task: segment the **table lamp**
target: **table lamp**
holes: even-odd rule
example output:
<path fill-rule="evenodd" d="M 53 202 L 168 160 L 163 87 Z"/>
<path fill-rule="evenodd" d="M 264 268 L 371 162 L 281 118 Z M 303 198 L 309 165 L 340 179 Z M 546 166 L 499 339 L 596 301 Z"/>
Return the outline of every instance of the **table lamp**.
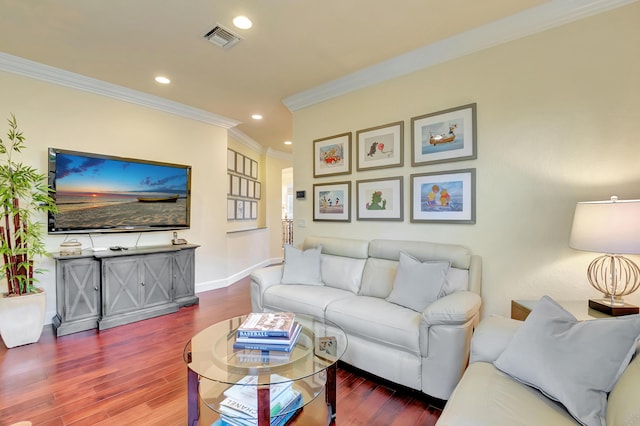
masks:
<path fill-rule="evenodd" d="M 619 200 L 614 195 L 610 201 L 578 202 L 576 206 L 570 238 L 570 247 L 581 250 L 606 254 L 595 259 L 588 267 L 587 274 L 590 284 L 605 295 L 602 299 L 589 299 L 589 307 L 614 316 L 638 313 L 639 307 L 624 303 L 622 297 L 632 293 L 640 287 L 640 268 L 631 260 L 621 254 L 640 254 L 640 200 Z"/>

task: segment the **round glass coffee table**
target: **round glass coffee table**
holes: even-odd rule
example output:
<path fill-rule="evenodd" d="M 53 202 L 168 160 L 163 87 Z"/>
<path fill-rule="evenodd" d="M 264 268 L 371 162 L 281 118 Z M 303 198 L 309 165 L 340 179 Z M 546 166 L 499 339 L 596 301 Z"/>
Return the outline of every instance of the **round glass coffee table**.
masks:
<path fill-rule="evenodd" d="M 249 350 L 233 349 L 238 328 L 247 316 L 236 317 L 215 324 L 201 331 L 190 339 L 183 352 L 183 358 L 188 368 L 188 425 L 199 425 L 201 400 L 204 407 L 220 415 L 234 416 L 220 404 L 227 398 L 225 394 L 232 387 L 254 394 L 258 400 L 255 420 L 259 426 L 270 425 L 271 415 L 270 390 L 290 386 L 300 395 L 296 406 L 278 412 L 276 416 L 289 417 L 313 400 L 324 390 L 327 409 L 327 424 L 334 424 L 336 416 L 336 364 L 347 348 L 347 337 L 340 327 L 328 321 L 295 313 L 295 320 L 301 324 L 302 329 L 292 352 Z"/>

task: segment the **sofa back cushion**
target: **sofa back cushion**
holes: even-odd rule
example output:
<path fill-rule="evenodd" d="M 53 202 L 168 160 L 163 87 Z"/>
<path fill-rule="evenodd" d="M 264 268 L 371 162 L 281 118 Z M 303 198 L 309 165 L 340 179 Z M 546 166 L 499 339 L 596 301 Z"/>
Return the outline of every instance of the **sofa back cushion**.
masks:
<path fill-rule="evenodd" d="M 322 280 L 326 286 L 337 288 L 349 291 L 357 295 L 360 288 L 364 267 L 366 260 L 325 254 L 321 254 L 321 272 Z"/>
<path fill-rule="evenodd" d="M 349 291 L 357 295 L 361 285 L 363 272 L 368 254 L 368 248 L 369 242 L 365 240 L 361 240 L 331 237 L 319 237 L 311 236 L 304 239 L 303 247 L 306 251 L 320 246 L 322 251 L 321 260 L 321 275 L 324 285 Z"/>
<path fill-rule="evenodd" d="M 392 291 L 401 250 L 422 262 L 429 261 L 448 261 L 452 264 L 441 292 L 440 297 L 452 293 L 469 289 L 469 269 L 471 262 L 471 252 L 463 246 L 415 241 L 385 240 L 378 239 L 370 241 L 369 248 L 369 259 L 365 265 L 359 294 L 365 296 L 387 298 Z"/>

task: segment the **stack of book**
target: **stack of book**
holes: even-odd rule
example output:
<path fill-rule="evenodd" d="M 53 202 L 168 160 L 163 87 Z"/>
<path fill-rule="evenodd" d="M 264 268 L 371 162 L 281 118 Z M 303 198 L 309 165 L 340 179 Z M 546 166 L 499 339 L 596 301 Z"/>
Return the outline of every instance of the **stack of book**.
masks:
<path fill-rule="evenodd" d="M 234 349 L 269 351 L 291 352 L 295 345 L 302 328 L 300 324 L 295 320 L 295 315 L 290 312 L 277 312 L 273 313 L 250 313 L 238 329 L 236 339 L 233 345 Z"/>
<path fill-rule="evenodd" d="M 227 389 L 224 393 L 225 398 L 220 402 L 220 419 L 213 424 L 216 426 L 252 426 L 257 425 L 258 410 L 257 403 L 257 376 L 246 376 L 236 384 Z M 293 382 L 277 374 L 273 374 L 270 381 L 274 383 L 270 387 L 270 426 L 284 426 L 295 414 L 302 403 L 302 396 L 299 391 L 293 389 Z"/>

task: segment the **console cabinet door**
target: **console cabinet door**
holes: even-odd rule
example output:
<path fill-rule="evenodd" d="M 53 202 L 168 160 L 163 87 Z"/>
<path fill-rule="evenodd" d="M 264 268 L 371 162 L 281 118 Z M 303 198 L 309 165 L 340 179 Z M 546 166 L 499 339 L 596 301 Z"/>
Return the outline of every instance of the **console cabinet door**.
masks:
<path fill-rule="evenodd" d="M 143 275 L 141 280 L 142 288 L 142 306 L 145 307 L 164 305 L 172 301 L 173 297 L 173 282 L 172 275 L 173 265 L 173 253 L 149 255 L 140 258 Z"/>
<path fill-rule="evenodd" d="M 100 265 L 98 261 L 92 258 L 76 258 L 78 259 L 57 260 L 57 282 L 56 286 L 57 306 L 57 314 L 52 320 L 57 337 L 72 333 L 96 328 L 101 314 L 100 273 Z"/>
<path fill-rule="evenodd" d="M 174 290 L 174 301 L 182 306 L 197 304 L 199 300 L 195 295 L 195 249 L 186 249 L 175 252 L 173 270 Z"/>
<path fill-rule="evenodd" d="M 105 259 L 103 262 L 102 278 L 103 282 L 102 290 L 103 294 L 103 317 L 107 317 L 136 311 L 140 309 L 142 305 L 142 300 L 141 296 L 142 288 L 142 277 L 140 256 L 127 256 L 125 257 Z"/>

